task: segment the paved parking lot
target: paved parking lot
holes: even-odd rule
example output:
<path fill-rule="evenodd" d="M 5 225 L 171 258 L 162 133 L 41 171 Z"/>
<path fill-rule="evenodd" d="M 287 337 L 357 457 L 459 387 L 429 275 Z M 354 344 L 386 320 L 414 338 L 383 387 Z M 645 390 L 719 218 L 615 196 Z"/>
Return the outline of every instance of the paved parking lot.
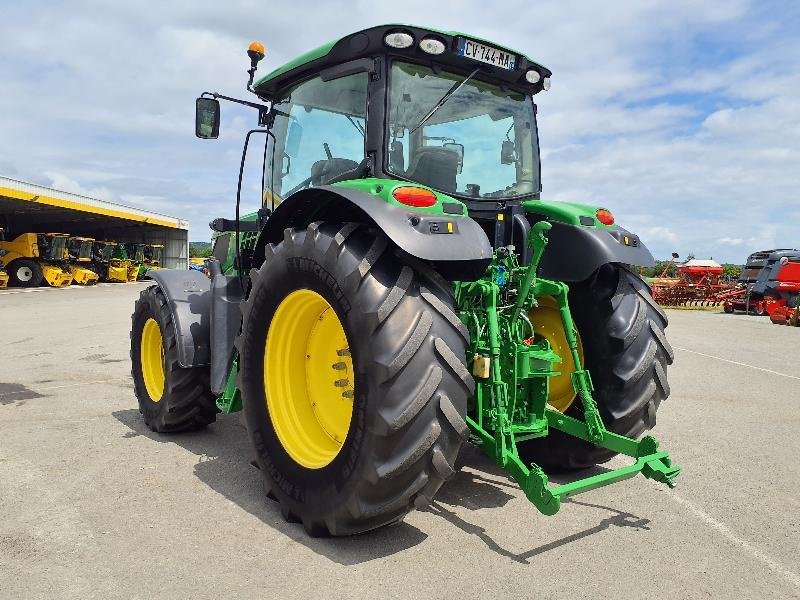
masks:
<path fill-rule="evenodd" d="M 764 318 L 672 310 L 668 335 L 676 349 L 676 361 L 669 374 L 673 394 L 659 411 L 657 435 L 684 471 L 674 491 L 640 478 L 576 497 L 553 518 L 539 515 L 512 482 L 477 453 L 469 453 L 466 468 L 447 484 L 430 510 L 410 514 L 401 525 L 348 539 L 308 539 L 301 527 L 283 522 L 275 504 L 262 496 L 258 472 L 247 463 L 247 441 L 237 415 L 223 416 L 207 431 L 171 436 L 150 433 L 140 419 L 129 374 L 128 335 L 131 306 L 143 284 L 0 293 L 0 598 L 468 598 L 483 597 L 548 598 L 800 598 L 800 372 L 797 365 L 800 330 L 772 325 Z"/>

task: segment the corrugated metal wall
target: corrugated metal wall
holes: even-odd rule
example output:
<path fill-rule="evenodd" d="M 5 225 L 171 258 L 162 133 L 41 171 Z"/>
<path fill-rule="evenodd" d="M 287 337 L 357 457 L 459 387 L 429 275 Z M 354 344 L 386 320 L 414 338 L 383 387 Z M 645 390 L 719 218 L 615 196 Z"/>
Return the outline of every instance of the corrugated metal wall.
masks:
<path fill-rule="evenodd" d="M 164 267 L 171 268 L 188 269 L 188 230 L 158 228 L 158 230 L 153 229 L 146 232 L 144 239 L 145 243 L 164 245 Z"/>
<path fill-rule="evenodd" d="M 106 239 L 112 239 L 118 242 L 142 242 L 152 244 L 160 244 L 164 246 L 164 258 L 163 267 L 167 268 L 188 269 L 188 230 L 182 229 L 174 229 L 156 226 L 141 226 L 129 228 L 117 227 L 106 231 Z"/>

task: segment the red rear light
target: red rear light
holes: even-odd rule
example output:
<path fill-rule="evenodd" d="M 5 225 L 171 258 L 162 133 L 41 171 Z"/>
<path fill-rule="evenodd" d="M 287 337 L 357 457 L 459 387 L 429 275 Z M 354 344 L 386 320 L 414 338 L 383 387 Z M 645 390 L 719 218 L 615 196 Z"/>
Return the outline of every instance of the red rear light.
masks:
<path fill-rule="evenodd" d="M 603 224 L 608 226 L 613 225 L 615 221 L 612 213 L 606 209 L 597 209 L 596 218 Z"/>
<path fill-rule="evenodd" d="M 436 195 L 429 190 L 416 187 L 407 186 L 395 188 L 392 193 L 393 197 L 399 202 L 405 205 L 415 207 L 429 207 L 434 205 L 437 201 Z"/>

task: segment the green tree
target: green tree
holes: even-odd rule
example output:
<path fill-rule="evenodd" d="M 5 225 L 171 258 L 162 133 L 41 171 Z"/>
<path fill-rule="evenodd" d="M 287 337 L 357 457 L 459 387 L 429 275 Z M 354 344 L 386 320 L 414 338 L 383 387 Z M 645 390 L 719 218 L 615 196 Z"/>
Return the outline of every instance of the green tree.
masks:
<path fill-rule="evenodd" d="M 743 266 L 733 264 L 729 263 L 723 263 L 723 275 L 734 279 L 738 278 L 741 274 L 743 270 Z"/>
<path fill-rule="evenodd" d="M 667 267 L 665 277 L 677 277 L 677 268 L 674 262 L 670 264 L 670 260 L 657 260 L 654 266 L 649 268 L 644 268 L 644 277 L 660 277 Z"/>
<path fill-rule="evenodd" d="M 212 247 L 203 248 L 195 246 L 190 244 L 189 249 L 189 258 L 209 258 L 212 254 Z"/>

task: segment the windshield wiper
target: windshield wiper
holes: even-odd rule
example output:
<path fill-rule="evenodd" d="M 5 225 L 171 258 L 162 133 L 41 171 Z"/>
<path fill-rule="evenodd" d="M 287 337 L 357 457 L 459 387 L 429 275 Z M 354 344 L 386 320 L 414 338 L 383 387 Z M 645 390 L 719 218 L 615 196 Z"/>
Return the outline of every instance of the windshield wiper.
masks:
<path fill-rule="evenodd" d="M 480 71 L 480 67 L 478 67 L 463 80 L 454 84 L 448 91 L 421 120 L 416 126 L 411 129 L 409 133 L 413 133 L 428 121 L 447 101 L 450 97 L 454 94 Z"/>
<path fill-rule="evenodd" d="M 350 122 L 358 131 L 362 136 L 365 136 L 365 131 L 361 124 L 356 121 L 349 115 L 345 115 L 346 117 Z"/>

